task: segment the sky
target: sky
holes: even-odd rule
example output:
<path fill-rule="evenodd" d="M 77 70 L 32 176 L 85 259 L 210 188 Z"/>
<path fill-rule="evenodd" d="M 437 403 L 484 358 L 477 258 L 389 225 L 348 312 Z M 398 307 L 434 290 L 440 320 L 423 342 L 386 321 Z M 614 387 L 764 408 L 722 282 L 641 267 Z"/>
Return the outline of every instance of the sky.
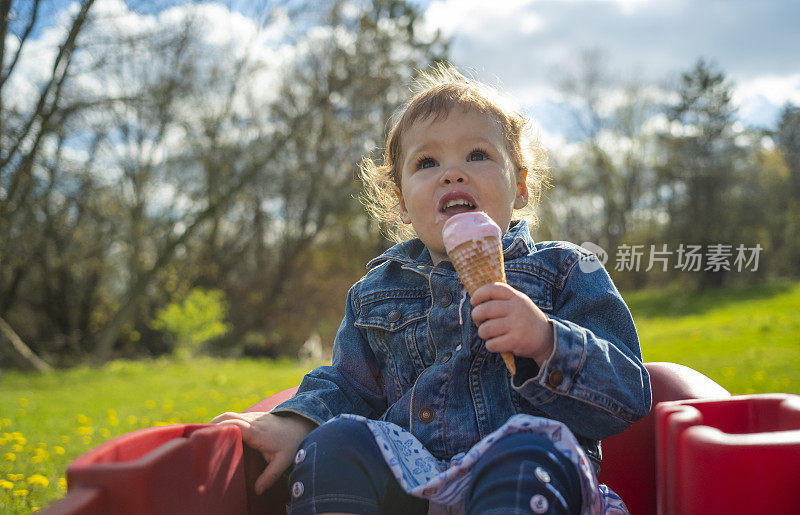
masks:
<path fill-rule="evenodd" d="M 498 86 L 517 100 L 526 112 L 536 119 L 546 139 L 574 139 L 574 129 L 561 85 L 565 77 L 576 72 L 581 53 L 594 50 L 600 57 L 603 69 L 613 78 L 622 82 L 634 80 L 647 85 L 667 86 L 676 83 L 681 73 L 691 68 L 699 57 L 714 63 L 733 82 L 739 119 L 747 126 L 773 127 L 782 106 L 787 102 L 800 103 L 800 32 L 796 26 L 800 16 L 800 0 L 408 0 L 423 10 L 426 25 L 431 29 L 438 29 L 452 40 L 451 57 L 453 63 L 477 78 Z M 128 0 L 141 12 L 144 7 L 182 4 L 186 0 Z M 50 10 L 47 16 L 73 2 L 67 0 L 51 0 L 44 3 Z M 220 0 L 220 4 L 236 6 L 241 0 Z"/>
<path fill-rule="evenodd" d="M 740 118 L 746 126 L 774 127 L 780 108 L 788 101 L 800 104 L 800 31 L 796 26 L 800 16 L 800 1 L 792 0 L 413 0 L 425 13 L 427 23 L 452 38 L 451 55 L 453 62 L 473 72 L 477 78 L 499 85 L 536 116 L 545 131 L 563 131 L 567 128 L 558 122 L 560 115 L 558 108 L 564 97 L 558 86 L 565 76 L 575 70 L 582 52 L 595 51 L 610 74 L 624 81 L 635 80 L 663 86 L 676 83 L 681 73 L 691 68 L 699 57 L 712 62 L 732 81 Z"/>

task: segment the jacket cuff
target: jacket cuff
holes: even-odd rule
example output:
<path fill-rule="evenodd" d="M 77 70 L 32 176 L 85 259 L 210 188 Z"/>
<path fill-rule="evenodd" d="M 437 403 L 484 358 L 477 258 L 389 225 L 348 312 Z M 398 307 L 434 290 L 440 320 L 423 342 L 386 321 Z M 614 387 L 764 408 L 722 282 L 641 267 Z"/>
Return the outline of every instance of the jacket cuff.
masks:
<path fill-rule="evenodd" d="M 277 415 L 292 414 L 301 416 L 314 422 L 319 425 L 323 424 L 334 416 L 325 404 L 321 400 L 314 396 L 310 395 L 298 394 L 270 410 L 270 413 Z"/>
<path fill-rule="evenodd" d="M 554 348 L 549 358 L 539 367 L 534 360 L 527 358 L 517 358 L 518 372 L 512 379 L 512 387 L 532 403 L 542 403 L 552 399 L 554 395 L 564 395 L 568 394 L 583 363 L 585 353 L 586 339 L 584 332 L 579 326 L 554 317 L 550 318 L 554 333 Z"/>

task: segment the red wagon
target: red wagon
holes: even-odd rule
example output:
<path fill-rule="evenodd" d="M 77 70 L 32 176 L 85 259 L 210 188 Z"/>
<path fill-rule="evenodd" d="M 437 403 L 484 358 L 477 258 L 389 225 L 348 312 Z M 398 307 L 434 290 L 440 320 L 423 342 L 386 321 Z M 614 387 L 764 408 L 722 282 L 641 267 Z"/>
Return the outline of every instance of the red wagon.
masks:
<path fill-rule="evenodd" d="M 800 396 L 787 394 L 733 396 L 714 381 L 690 368 L 670 363 L 646 363 L 652 383 L 654 410 L 621 434 L 604 440 L 600 482 L 608 485 L 622 497 L 632 514 L 667 514 L 800 513 L 800 501 L 795 491 L 800 472 Z M 283 513 L 289 489 L 278 484 L 261 496 L 254 495 L 253 483 L 266 464 L 260 454 L 242 445 L 239 429 L 228 425 L 183 424 L 143 429 L 113 439 L 75 459 L 67 470 L 68 494 L 45 510 L 48 515 L 234 514 Z M 274 395 L 251 407 L 248 411 L 266 411 L 293 395 L 295 387 Z"/>

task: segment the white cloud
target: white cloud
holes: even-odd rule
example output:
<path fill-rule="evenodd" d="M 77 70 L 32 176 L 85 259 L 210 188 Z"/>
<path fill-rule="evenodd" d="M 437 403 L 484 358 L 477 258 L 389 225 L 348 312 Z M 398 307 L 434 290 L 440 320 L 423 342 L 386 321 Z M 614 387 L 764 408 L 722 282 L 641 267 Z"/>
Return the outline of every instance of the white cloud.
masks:
<path fill-rule="evenodd" d="M 479 79 L 492 83 L 499 78 L 504 90 L 528 106 L 561 102 L 557 89 L 560 80 L 578 65 L 578 57 L 583 50 L 598 49 L 606 56 L 606 71 L 613 77 L 635 77 L 645 83 L 661 83 L 689 69 L 700 56 L 713 61 L 734 81 L 742 118 L 748 122 L 763 123 L 773 118 L 776 107 L 788 101 L 800 104 L 800 53 L 800 32 L 796 28 L 796 21 L 800 16 L 800 3 L 777 0 L 732 3 L 722 0 L 527 0 L 436 0 L 429 3 L 425 12 L 426 23 L 453 38 L 451 54 L 454 63 L 466 69 L 475 71 Z"/>
<path fill-rule="evenodd" d="M 429 24 L 442 30 L 443 34 L 449 37 L 468 34 L 470 38 L 481 40 L 490 40 L 497 35 L 497 31 L 513 24 L 516 30 L 526 33 L 531 33 L 541 28 L 543 21 L 539 15 L 527 9 L 531 2 L 524 0 L 496 0 L 489 2 L 482 0 L 436 0 L 430 4 L 426 12 L 426 18 Z"/>
<path fill-rule="evenodd" d="M 751 99 L 761 97 L 772 104 L 779 105 L 789 102 L 796 104 L 800 104 L 800 72 L 788 75 L 767 75 L 755 77 L 748 80 L 738 81 L 736 85 L 736 93 L 733 99 L 741 104 L 745 104 Z"/>

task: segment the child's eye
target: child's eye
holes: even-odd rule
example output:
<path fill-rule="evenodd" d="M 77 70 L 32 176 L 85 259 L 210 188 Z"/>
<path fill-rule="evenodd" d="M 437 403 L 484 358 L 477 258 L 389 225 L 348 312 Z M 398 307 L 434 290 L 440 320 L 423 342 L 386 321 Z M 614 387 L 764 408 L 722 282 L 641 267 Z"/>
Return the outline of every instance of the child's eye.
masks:
<path fill-rule="evenodd" d="M 467 161 L 480 161 L 488 159 L 488 153 L 480 149 L 475 149 L 470 152 L 468 156 Z"/>
<path fill-rule="evenodd" d="M 417 162 L 417 169 L 420 169 L 433 167 L 437 165 L 436 161 L 432 158 L 428 157 L 421 157 Z"/>

